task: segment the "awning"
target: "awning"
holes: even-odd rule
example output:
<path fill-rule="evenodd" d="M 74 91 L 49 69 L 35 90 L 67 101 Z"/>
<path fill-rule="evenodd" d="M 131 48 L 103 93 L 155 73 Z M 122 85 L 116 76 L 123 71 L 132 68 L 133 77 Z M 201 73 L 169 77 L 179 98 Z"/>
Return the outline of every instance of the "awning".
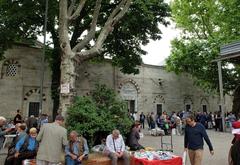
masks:
<path fill-rule="evenodd" d="M 232 63 L 240 63 L 240 42 L 236 42 L 234 43 L 230 43 L 232 44 L 225 45 L 220 48 L 220 56 L 214 60 L 212 61 L 214 62 L 226 60 Z"/>

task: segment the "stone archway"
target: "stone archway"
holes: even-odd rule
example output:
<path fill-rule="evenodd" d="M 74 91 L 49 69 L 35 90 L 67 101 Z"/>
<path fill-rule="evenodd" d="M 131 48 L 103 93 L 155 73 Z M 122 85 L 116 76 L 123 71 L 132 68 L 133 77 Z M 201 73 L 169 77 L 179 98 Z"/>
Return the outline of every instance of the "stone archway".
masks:
<path fill-rule="evenodd" d="M 123 100 L 125 100 L 128 106 L 129 111 L 132 113 L 137 112 L 138 110 L 138 94 L 140 93 L 140 89 L 138 85 L 135 81 L 131 79 L 128 79 L 119 84 L 119 90 L 118 90 Z"/>
<path fill-rule="evenodd" d="M 208 98 L 203 97 L 201 100 L 200 104 L 202 112 L 208 112 L 209 110 L 209 103 L 207 99 Z"/>
<path fill-rule="evenodd" d="M 24 114 L 26 116 L 34 115 L 34 116 L 38 117 L 40 113 L 43 113 L 41 112 L 40 111 L 40 89 L 38 88 L 33 88 L 29 90 L 25 90 L 27 91 L 24 96 L 24 100 L 23 105 L 25 111 Z M 46 99 L 46 95 L 44 94 L 42 94 L 42 99 L 45 103 Z"/>
<path fill-rule="evenodd" d="M 191 96 L 188 95 L 184 97 L 184 102 L 183 100 L 184 106 L 184 110 L 187 111 L 192 111 L 193 105 L 193 101 L 191 97 Z"/>
<path fill-rule="evenodd" d="M 156 109 L 156 114 L 158 115 L 162 115 L 162 112 L 165 111 L 164 108 L 165 100 L 163 96 L 159 94 L 160 95 L 157 95 L 155 96 L 153 102 L 154 104 L 153 107 L 154 105 L 153 109 Z"/>

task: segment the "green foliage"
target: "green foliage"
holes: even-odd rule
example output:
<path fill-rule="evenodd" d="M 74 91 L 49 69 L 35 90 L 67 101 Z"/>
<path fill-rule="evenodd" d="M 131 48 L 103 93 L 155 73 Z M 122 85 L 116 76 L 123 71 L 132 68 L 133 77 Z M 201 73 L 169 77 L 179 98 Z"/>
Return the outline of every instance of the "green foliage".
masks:
<path fill-rule="evenodd" d="M 161 31 L 159 28 L 158 24 L 162 24 L 166 25 L 169 23 L 164 19 L 170 15 L 170 9 L 167 3 L 164 3 L 163 0 L 134 0 L 129 10 L 122 20 L 116 25 L 115 25 L 113 33 L 109 36 L 104 45 L 104 53 L 100 56 L 107 55 L 113 57 L 113 64 L 120 67 L 124 73 L 138 73 L 138 69 L 135 67 L 142 63 L 141 56 L 147 53 L 141 49 L 141 45 L 144 45 L 148 43 L 150 39 L 156 40 L 161 38 Z M 15 41 L 21 41 L 22 38 L 26 39 L 33 38 L 42 33 L 41 29 L 42 29 L 44 22 L 45 1 L 39 0 L 17 0 L 19 1 L 2 0 L 0 3 L 0 30 L 1 34 L 0 43 L 0 50 L 8 47 Z M 96 0 L 88 0 L 81 13 L 79 18 L 71 23 L 69 29 L 69 33 L 72 34 L 70 40 L 71 46 L 74 47 L 79 41 L 80 36 L 82 36 L 85 31 L 88 30 L 91 22 L 94 7 Z M 59 37 L 57 33 L 58 29 L 57 28 L 59 24 L 58 15 L 59 5 L 57 0 L 49 0 L 48 21 L 47 31 L 51 35 L 52 43 L 57 50 L 59 47 Z M 108 0 L 103 0 L 97 27 L 102 28 L 109 15 L 119 2 L 119 0 L 110 1 Z M 55 56 L 53 54 L 52 59 L 56 60 Z M 76 4 L 77 6 L 78 0 Z"/>
<path fill-rule="evenodd" d="M 218 74 L 217 63 L 212 61 L 218 57 L 220 53 L 220 47 L 223 45 L 240 39 L 240 27 L 238 26 L 240 23 L 240 11 L 235 8 L 240 7 L 240 1 L 236 0 L 229 1 L 227 0 L 218 0 L 214 1 L 204 0 L 200 1 L 192 0 L 194 1 L 184 0 L 174 0 L 171 5 L 173 19 L 176 23 L 176 26 L 182 30 L 181 37 L 172 41 L 172 49 L 170 57 L 167 60 L 167 67 L 169 71 L 173 71 L 177 73 L 186 72 L 191 74 L 195 80 L 196 84 L 208 91 L 215 91 L 218 87 Z M 223 67 L 223 82 L 225 92 L 233 91 L 239 83 L 239 66 L 235 64 L 233 68 L 228 67 L 229 63 L 227 60 L 222 63 Z"/>
<path fill-rule="evenodd" d="M 87 138 L 90 145 L 98 144 L 102 138 L 106 138 L 106 135 L 110 134 L 113 129 L 116 128 L 120 130 L 123 135 L 126 135 L 129 130 L 132 123 L 128 116 L 126 104 L 124 102 L 117 99 L 116 95 L 112 89 L 108 89 L 105 85 L 96 85 L 96 89 L 91 92 L 90 96 L 85 96 L 77 97 L 74 104 L 68 109 L 66 125 L 69 131 L 75 130 Z"/>
<path fill-rule="evenodd" d="M 148 43 L 150 39 L 156 40 L 161 38 L 161 31 L 158 25 L 161 24 L 167 25 L 169 23 L 164 19 L 170 15 L 170 7 L 162 0 L 134 0 L 129 10 L 123 19 L 119 23 L 114 26 L 114 29 L 111 35 L 109 35 L 103 46 L 104 50 L 102 54 L 97 57 L 98 61 L 103 59 L 104 55 L 112 57 L 113 65 L 118 66 L 122 72 L 130 74 L 131 73 L 137 74 L 139 71 L 137 66 L 142 64 L 141 56 L 147 54 L 140 46 Z M 38 35 L 42 35 L 42 31 L 44 23 L 45 0 L 0 0 L 0 57 L 6 49 L 10 48 L 13 43 L 17 41 L 22 41 L 24 42 L 29 39 L 36 39 Z M 48 59 L 52 68 L 52 90 L 55 110 L 58 110 L 59 96 L 60 72 L 61 55 L 60 50 L 59 37 L 58 33 L 59 21 L 58 13 L 59 13 L 59 0 L 49 0 L 47 32 L 50 36 L 50 44 L 53 44 L 54 49 Z M 71 22 L 69 29 L 71 47 L 74 47 L 85 34 L 85 32 L 89 30 L 94 7 L 96 0 L 88 0 L 81 13 L 79 18 Z M 119 0 L 103 0 L 102 2 L 100 14 L 97 24 L 98 29 L 101 29 L 104 25 L 109 15 L 119 2 Z M 87 45 L 85 49 L 89 49 L 89 45 Z M 79 1 L 75 1 L 77 6 Z M 100 33 L 97 32 L 96 37 Z"/>

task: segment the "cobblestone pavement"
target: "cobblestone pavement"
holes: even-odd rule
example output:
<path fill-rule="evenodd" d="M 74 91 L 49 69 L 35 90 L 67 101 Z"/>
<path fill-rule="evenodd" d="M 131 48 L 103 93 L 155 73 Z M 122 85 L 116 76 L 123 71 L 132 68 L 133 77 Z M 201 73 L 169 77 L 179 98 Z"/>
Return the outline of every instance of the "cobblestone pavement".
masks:
<path fill-rule="evenodd" d="M 212 143 L 215 152 L 213 156 L 211 156 L 208 147 L 206 143 L 204 145 L 204 152 L 202 165 L 228 165 L 227 159 L 230 146 L 233 135 L 229 133 L 216 132 L 212 130 L 208 130 L 207 132 Z M 150 136 L 148 135 L 148 131 L 145 130 L 143 131 L 145 135 L 140 141 L 141 145 L 152 147 L 156 149 L 160 148 L 161 142 L 160 136 Z M 178 136 L 174 135 L 173 138 L 173 146 L 174 154 L 179 155 L 177 156 L 182 156 L 184 148 L 183 145 L 184 137 L 182 136 Z M 166 136 L 164 137 L 163 138 L 164 142 L 170 142 L 170 136 Z M 190 165 L 189 159 L 187 159 L 187 165 Z"/>
<path fill-rule="evenodd" d="M 203 160 L 202 165 L 228 165 L 227 161 L 228 153 L 233 135 L 229 134 L 231 133 L 226 133 L 216 132 L 212 130 L 208 131 L 207 130 L 210 139 L 213 145 L 215 154 L 213 155 L 215 156 L 211 156 L 209 152 L 208 147 L 205 142 L 205 146 Z M 157 149 L 159 149 L 161 144 L 160 136 L 152 136 L 148 135 L 148 131 L 144 129 L 143 134 L 144 132 L 144 137 L 139 141 L 142 145 L 151 147 Z M 173 146 L 174 154 L 181 156 L 182 156 L 183 152 L 183 136 L 178 136 L 174 135 L 173 138 Z M 4 151 L 0 151 L 0 165 L 3 165 L 5 157 L 6 157 L 6 150 L 2 150 Z M 164 136 L 164 142 L 170 142 L 170 136 Z M 189 160 L 188 158 L 187 163 L 187 165 L 190 165 Z"/>

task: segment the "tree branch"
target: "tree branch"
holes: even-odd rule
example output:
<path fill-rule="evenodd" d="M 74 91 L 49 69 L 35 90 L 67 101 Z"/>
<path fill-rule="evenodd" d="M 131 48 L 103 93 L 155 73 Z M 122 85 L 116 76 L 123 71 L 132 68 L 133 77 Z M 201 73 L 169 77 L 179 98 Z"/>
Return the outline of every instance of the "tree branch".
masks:
<path fill-rule="evenodd" d="M 69 40 L 68 39 L 68 25 L 67 10 L 67 0 L 60 0 L 59 3 L 59 23 L 60 21 L 59 28 L 59 35 L 60 43 L 66 45 Z M 59 45 L 62 46 L 64 45 Z"/>
<path fill-rule="evenodd" d="M 102 52 L 102 46 L 104 42 L 109 34 L 113 30 L 113 26 L 125 15 L 128 10 L 131 4 L 132 0 L 122 0 L 112 12 L 108 18 L 98 37 L 96 42 L 94 46 L 89 50 L 88 50 L 81 52 L 76 52 L 75 55 L 74 59 L 77 61 L 81 61 L 85 60 L 90 59 L 96 56 Z"/>
<path fill-rule="evenodd" d="M 71 0 L 71 3 L 68 9 L 68 17 L 70 17 L 71 16 L 74 9 L 74 8 L 76 1 L 77 0 Z"/>
<path fill-rule="evenodd" d="M 80 14 L 85 4 L 86 0 L 81 0 L 75 12 L 69 17 L 69 21 L 75 20 Z"/>
<path fill-rule="evenodd" d="M 73 26 L 74 28 L 70 43 L 71 43 L 71 47 L 74 47 L 77 43 L 77 39 L 81 36 L 84 31 L 90 28 L 90 21 L 92 20 L 88 21 L 84 21 L 84 23 L 81 22 L 82 19 L 85 18 L 89 11 L 87 10 L 88 11 L 84 10 L 87 8 L 84 8 L 81 13 L 79 17 L 74 21 L 74 25 Z"/>
<path fill-rule="evenodd" d="M 128 10 L 132 1 L 133 0 L 122 0 L 120 3 L 113 11 L 106 22 L 95 44 L 96 48 L 101 49 L 103 43 L 106 39 L 109 34 L 113 29 L 113 27 L 124 15 Z"/>
<path fill-rule="evenodd" d="M 101 4 L 102 0 L 97 0 L 95 4 L 93 16 L 91 24 L 90 30 L 84 39 L 79 43 L 72 49 L 74 53 L 75 52 L 79 51 L 84 48 L 86 44 L 87 44 L 94 38 L 96 31 L 96 27 L 99 14 L 101 6 Z"/>
<path fill-rule="evenodd" d="M 206 23 L 203 15 L 201 12 L 200 16 L 202 21 L 203 27 L 203 33 L 205 37 L 206 40 L 210 35 L 211 38 L 215 38 L 212 36 L 212 32 L 211 32 L 209 27 L 207 23 Z M 206 33 L 207 31 L 208 35 Z M 208 22 L 210 25 L 209 21 Z"/>
<path fill-rule="evenodd" d="M 93 47 L 90 49 L 85 51 L 79 52 L 76 53 L 74 59 L 76 62 L 80 63 L 87 60 L 92 58 L 100 54 L 101 52 L 101 50 L 96 48 L 97 47 Z"/>

